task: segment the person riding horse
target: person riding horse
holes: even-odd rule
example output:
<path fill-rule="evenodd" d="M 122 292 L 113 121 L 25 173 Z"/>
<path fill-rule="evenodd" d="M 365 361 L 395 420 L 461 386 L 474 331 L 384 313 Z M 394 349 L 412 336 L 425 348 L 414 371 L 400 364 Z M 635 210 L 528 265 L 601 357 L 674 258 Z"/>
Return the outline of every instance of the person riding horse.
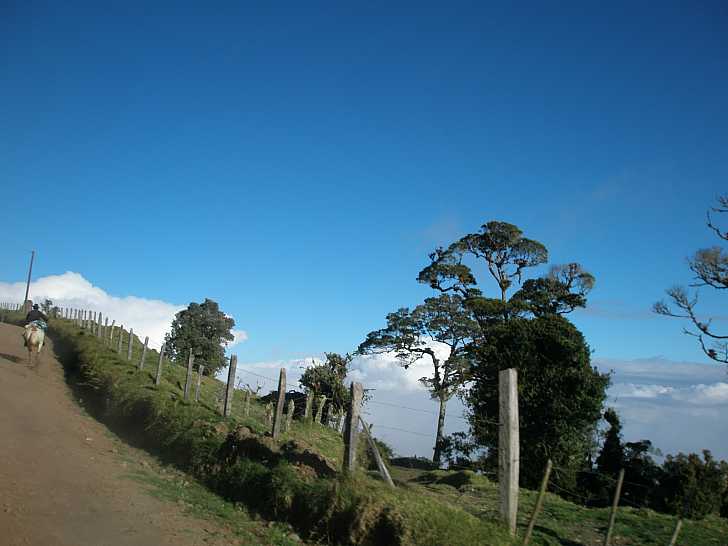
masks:
<path fill-rule="evenodd" d="M 43 312 L 39 310 L 38 304 L 34 304 L 31 311 L 26 315 L 25 322 L 26 327 L 31 324 L 34 323 L 45 332 L 48 326 L 47 325 L 48 318 Z M 25 345 L 27 346 L 27 339 L 25 335 L 24 336 Z"/>

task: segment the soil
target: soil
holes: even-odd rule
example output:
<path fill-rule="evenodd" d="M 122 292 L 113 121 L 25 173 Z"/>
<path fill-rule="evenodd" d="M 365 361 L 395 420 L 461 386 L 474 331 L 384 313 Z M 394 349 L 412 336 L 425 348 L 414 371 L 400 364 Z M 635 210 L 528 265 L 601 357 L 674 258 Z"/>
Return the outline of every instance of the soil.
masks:
<path fill-rule="evenodd" d="M 220 546 L 241 543 L 224 525 L 185 514 L 183 506 L 153 497 L 142 483 L 129 478 L 135 464 L 153 472 L 162 471 L 147 454 L 125 445 L 98 422 L 84 413 L 74 400 L 64 378 L 63 370 L 49 340 L 40 355 L 36 366 L 30 368 L 22 341 L 20 328 L 0 323 L 0 546 L 39 545 L 47 546 L 198 545 Z"/>

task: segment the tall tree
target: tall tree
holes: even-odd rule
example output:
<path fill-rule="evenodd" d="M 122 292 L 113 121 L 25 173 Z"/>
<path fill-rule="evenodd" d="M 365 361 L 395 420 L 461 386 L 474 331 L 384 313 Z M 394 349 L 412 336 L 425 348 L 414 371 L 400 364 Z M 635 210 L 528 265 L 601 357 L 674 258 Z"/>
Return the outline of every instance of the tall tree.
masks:
<path fill-rule="evenodd" d="M 653 309 L 658 314 L 687 320 L 692 326 L 682 330 L 685 334 L 696 337 L 703 352 L 710 358 L 721 363 L 728 363 L 728 335 L 719 333 L 712 327 L 712 319 L 702 317 L 697 310 L 700 288 L 709 287 L 720 291 L 728 288 L 728 253 L 719 246 L 700 249 L 688 260 L 689 267 L 695 276 L 689 287 L 696 289 L 692 291 L 682 286 L 674 286 L 665 291 L 673 306 L 663 300 L 654 304 Z M 717 198 L 717 205 L 707 211 L 707 227 L 722 241 L 728 241 L 728 232 L 722 231 L 715 223 L 710 213 L 722 214 L 728 212 L 728 194 Z"/>
<path fill-rule="evenodd" d="M 480 445 L 488 449 L 487 463 L 496 466 L 499 409 L 498 398 L 498 371 L 514 367 L 518 370 L 521 482 L 523 486 L 534 488 L 539 485 L 542 470 L 549 458 L 560 468 L 553 478 L 560 486 L 575 489 L 577 472 L 583 467 L 591 445 L 592 432 L 601 415 L 601 411 L 610 377 L 599 372 L 590 365 L 590 350 L 580 331 L 564 317 L 554 314 L 530 319 L 517 317 L 490 326 L 485 338 L 473 348 L 476 363 L 471 373 L 472 385 L 466 398 L 470 412 L 469 418 L 472 434 Z"/>
<path fill-rule="evenodd" d="M 613 408 L 608 408 L 604 413 L 604 418 L 610 427 L 605 434 L 605 439 L 600 454 L 597 458 L 596 463 L 596 467 L 599 472 L 612 476 L 616 476 L 621 468 L 623 468 L 625 456 L 624 448 L 621 437 L 621 422 L 619 416 Z"/>
<path fill-rule="evenodd" d="M 433 375 L 420 378 L 420 382 L 427 387 L 432 397 L 439 402 L 438 422 L 433 457 L 433 462 L 440 464 L 443 446 L 443 436 L 447 402 L 463 385 L 467 379 L 470 367 L 470 360 L 466 349 L 479 332 L 479 325 L 463 305 L 462 297 L 456 294 L 442 294 L 437 297 L 431 297 L 411 311 L 406 308 L 387 314 L 387 327 L 369 333 L 357 350 L 358 354 L 394 353 L 405 369 L 421 358 L 427 359 L 432 365 Z M 445 350 L 439 352 L 434 341 Z"/>
<path fill-rule="evenodd" d="M 212 300 L 206 298 L 202 304 L 191 302 L 187 308 L 177 313 L 171 327 L 171 332 L 165 335 L 165 339 L 167 350 L 171 358 L 183 364 L 191 349 L 197 363 L 205 366 L 205 374 L 214 375 L 226 366 L 225 348 L 229 342 L 233 341 L 234 337 L 231 331 L 235 324 L 233 319 L 221 311 L 218 304 Z"/>
<path fill-rule="evenodd" d="M 420 272 L 418 280 L 440 292 L 458 294 L 463 305 L 481 327 L 465 350 L 474 364 L 470 377 L 472 385 L 465 399 L 471 410 L 470 418 L 472 435 L 482 447 L 495 449 L 498 399 L 497 378 L 499 369 L 518 368 L 522 424 L 524 469 L 542 469 L 547 452 L 569 469 L 571 483 L 581 462 L 575 460 L 588 450 L 609 379 L 590 367 L 588 350 L 580 332 L 561 316 L 586 305 L 586 296 L 594 284 L 594 277 L 576 263 L 553 267 L 545 277 L 523 280 L 528 270 L 545 263 L 549 257 L 546 247 L 540 242 L 526 237 L 518 227 L 505 222 L 493 221 L 484 224 L 479 232 L 462 237 L 446 248 L 438 248 L 430 255 L 431 263 Z M 479 283 L 489 278 L 496 282 L 497 294 L 492 298 L 484 293 Z M 534 486 L 540 477 L 525 470 L 523 483 Z M 483 278 L 476 273 L 480 264 L 485 272 Z M 516 283 L 524 283 L 516 292 Z"/>

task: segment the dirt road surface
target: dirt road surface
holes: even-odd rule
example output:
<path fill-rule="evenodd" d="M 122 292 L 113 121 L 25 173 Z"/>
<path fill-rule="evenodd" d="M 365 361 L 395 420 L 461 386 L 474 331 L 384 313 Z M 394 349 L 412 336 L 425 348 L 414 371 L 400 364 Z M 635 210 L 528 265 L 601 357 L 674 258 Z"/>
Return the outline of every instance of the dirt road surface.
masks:
<path fill-rule="evenodd" d="M 153 498 L 141 484 L 128 478 L 129 465 L 140 464 L 151 467 L 144 459 L 145 454 L 134 449 L 134 462 L 122 460 L 120 449 L 131 450 L 109 434 L 104 426 L 82 412 L 73 399 L 64 379 L 63 371 L 50 344 L 43 349 L 37 369 L 30 369 L 26 361 L 27 353 L 22 346 L 21 328 L 0 323 L 0 546 L 90 546 L 231 545 L 240 543 L 223 528 L 210 521 L 197 519 L 184 513 L 178 504 Z"/>

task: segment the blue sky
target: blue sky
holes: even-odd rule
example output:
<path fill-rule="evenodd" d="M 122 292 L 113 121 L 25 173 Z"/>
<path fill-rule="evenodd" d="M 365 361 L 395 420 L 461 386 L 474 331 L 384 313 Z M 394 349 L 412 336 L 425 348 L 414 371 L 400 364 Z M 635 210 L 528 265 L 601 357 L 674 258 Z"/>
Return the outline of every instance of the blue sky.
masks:
<path fill-rule="evenodd" d="M 182 304 L 211 297 L 236 319 L 249 338 L 236 348 L 242 362 L 276 362 L 351 350 L 395 308 L 415 305 L 430 293 L 414 280 L 434 246 L 448 243 L 493 218 L 513 222 L 549 248 L 551 262 L 579 261 L 598 277 L 589 309 L 572 315 L 599 358 L 626 361 L 660 356 L 673 361 L 706 362 L 677 322 L 653 316 L 648 309 L 668 285 L 690 280 L 684 259 L 697 248 L 715 243 L 703 223 L 705 210 L 728 183 L 728 7 L 722 2 L 601 5 L 526 3 L 508 7 L 480 3 L 368 3 L 362 7 L 331 2 L 268 6 L 119 3 L 110 4 L 4 2 L 0 7 L 0 192 L 5 229 L 0 232 L 0 280 L 10 283 L 24 279 L 29 249 L 37 249 L 36 278 L 73 271 L 110 294 Z M 709 297 L 705 308 L 720 314 L 721 300 Z"/>

